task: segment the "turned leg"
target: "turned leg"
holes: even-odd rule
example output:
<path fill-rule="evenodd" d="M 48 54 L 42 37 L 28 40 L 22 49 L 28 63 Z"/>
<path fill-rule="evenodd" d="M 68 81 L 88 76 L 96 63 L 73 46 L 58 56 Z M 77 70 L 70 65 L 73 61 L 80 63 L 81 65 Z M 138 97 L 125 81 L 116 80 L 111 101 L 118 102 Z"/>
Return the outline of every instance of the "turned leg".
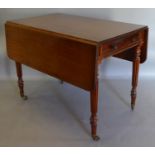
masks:
<path fill-rule="evenodd" d="M 20 63 L 16 62 L 16 70 L 18 79 L 18 83 L 20 94 L 20 96 L 24 99 L 22 100 L 27 100 L 27 96 L 24 95 L 24 85 L 22 77 L 22 65 Z"/>
<path fill-rule="evenodd" d="M 90 120 L 91 126 L 91 133 L 93 140 L 97 141 L 98 139 L 99 141 L 99 138 L 96 133 L 97 131 L 97 115 L 98 101 L 98 83 L 97 81 L 95 89 L 93 89 L 90 93 L 91 107 L 91 116 Z"/>
<path fill-rule="evenodd" d="M 137 92 L 136 91 L 138 82 L 138 78 L 139 68 L 140 60 L 141 46 L 138 46 L 136 49 L 134 54 L 136 54 L 134 56 L 132 74 L 132 83 L 131 98 L 131 108 L 133 111 L 135 106 L 136 96 Z"/>

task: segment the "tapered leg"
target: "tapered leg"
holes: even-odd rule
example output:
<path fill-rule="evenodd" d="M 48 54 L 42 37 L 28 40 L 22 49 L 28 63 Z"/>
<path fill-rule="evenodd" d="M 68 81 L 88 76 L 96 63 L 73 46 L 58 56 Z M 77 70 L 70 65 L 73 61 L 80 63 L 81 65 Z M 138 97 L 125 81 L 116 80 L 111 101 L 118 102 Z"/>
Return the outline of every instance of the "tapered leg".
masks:
<path fill-rule="evenodd" d="M 91 106 L 91 116 L 90 120 L 91 126 L 91 133 L 93 140 L 97 141 L 98 140 L 100 139 L 97 135 L 96 131 L 97 133 L 97 115 L 98 101 L 98 83 L 97 81 L 95 89 L 90 92 Z"/>
<path fill-rule="evenodd" d="M 142 46 L 138 46 L 136 49 L 133 62 L 133 67 L 132 71 L 133 69 L 132 76 L 132 83 L 131 98 L 131 108 L 133 111 L 135 106 L 136 96 L 137 92 L 136 92 L 138 81 L 139 66 L 140 62 L 140 58 L 141 48 L 140 47 Z"/>
<path fill-rule="evenodd" d="M 20 96 L 24 99 L 22 100 L 27 100 L 27 96 L 24 95 L 24 83 L 22 77 L 22 65 L 20 63 L 16 62 L 16 70 L 18 79 L 18 83 L 20 94 Z"/>

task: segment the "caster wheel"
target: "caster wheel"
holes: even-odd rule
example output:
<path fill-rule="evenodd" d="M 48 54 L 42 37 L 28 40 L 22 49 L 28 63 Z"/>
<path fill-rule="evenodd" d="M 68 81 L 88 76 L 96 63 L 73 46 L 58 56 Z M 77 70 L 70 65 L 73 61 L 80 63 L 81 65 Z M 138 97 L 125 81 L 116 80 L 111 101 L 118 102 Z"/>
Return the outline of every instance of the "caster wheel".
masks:
<path fill-rule="evenodd" d="M 91 137 L 93 138 L 94 141 L 99 141 L 100 139 L 100 137 L 96 135 Z"/>
<path fill-rule="evenodd" d="M 23 96 L 22 98 L 23 100 L 27 100 L 29 98 L 27 96 Z"/>
<path fill-rule="evenodd" d="M 131 110 L 133 111 L 135 106 L 132 104 L 131 105 Z"/>

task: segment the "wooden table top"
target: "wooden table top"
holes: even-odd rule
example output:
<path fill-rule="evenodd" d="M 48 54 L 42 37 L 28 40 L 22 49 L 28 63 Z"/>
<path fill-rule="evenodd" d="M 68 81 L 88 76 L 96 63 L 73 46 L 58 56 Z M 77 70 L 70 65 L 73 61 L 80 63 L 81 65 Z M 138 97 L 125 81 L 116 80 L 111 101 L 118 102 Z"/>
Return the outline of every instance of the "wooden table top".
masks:
<path fill-rule="evenodd" d="M 131 24 L 120 22 L 105 20 L 91 18 L 78 16 L 73 15 L 59 14 L 49 14 L 49 15 L 27 18 L 16 20 L 10 21 L 11 23 L 18 24 L 45 31 L 56 33 L 62 35 L 64 35 L 70 38 L 84 40 L 82 41 L 87 41 L 93 43 L 99 43 L 109 39 L 113 38 L 141 29 L 146 28 L 146 26 Z"/>

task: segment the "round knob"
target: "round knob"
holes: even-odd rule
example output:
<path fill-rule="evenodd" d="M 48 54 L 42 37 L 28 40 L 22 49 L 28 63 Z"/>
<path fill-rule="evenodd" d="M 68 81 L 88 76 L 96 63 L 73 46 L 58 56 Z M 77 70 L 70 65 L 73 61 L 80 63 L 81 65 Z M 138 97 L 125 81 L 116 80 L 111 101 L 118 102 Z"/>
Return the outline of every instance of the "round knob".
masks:
<path fill-rule="evenodd" d="M 114 50 L 118 49 L 118 46 L 116 44 L 112 44 L 114 45 L 111 45 L 111 49 Z"/>
<path fill-rule="evenodd" d="M 132 42 L 135 42 L 136 40 L 136 38 L 132 38 Z"/>

